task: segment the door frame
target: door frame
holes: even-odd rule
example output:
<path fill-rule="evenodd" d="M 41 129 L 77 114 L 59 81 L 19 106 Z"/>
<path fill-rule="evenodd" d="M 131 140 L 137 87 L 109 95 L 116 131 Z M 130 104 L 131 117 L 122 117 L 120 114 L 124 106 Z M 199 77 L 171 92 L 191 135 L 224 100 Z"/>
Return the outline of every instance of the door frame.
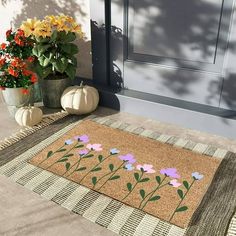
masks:
<path fill-rule="evenodd" d="M 91 36 L 91 45 L 92 61 L 93 83 L 102 86 L 106 86 L 106 87 L 110 85 L 110 35 L 110 0 L 90 0 L 90 14 Z"/>

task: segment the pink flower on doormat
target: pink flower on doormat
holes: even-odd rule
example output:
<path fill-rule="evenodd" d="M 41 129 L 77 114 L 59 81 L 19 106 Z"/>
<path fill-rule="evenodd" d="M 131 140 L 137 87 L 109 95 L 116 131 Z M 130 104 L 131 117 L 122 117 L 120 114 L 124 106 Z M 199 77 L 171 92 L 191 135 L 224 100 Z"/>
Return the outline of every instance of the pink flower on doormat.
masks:
<path fill-rule="evenodd" d="M 80 141 L 78 142 L 88 143 L 89 142 L 89 138 L 88 135 L 82 135 L 80 136 L 75 136 L 74 139 Z"/>
<path fill-rule="evenodd" d="M 78 151 L 79 155 L 82 156 L 83 156 L 89 153 L 89 150 L 85 149 Z"/>
<path fill-rule="evenodd" d="M 127 162 L 130 164 L 132 164 L 136 162 L 136 160 L 132 154 L 125 154 L 127 155 L 122 155 L 118 157 L 120 160 Z"/>
<path fill-rule="evenodd" d="M 153 169 L 153 165 L 147 164 L 143 164 L 145 165 L 138 165 L 135 167 L 139 170 L 142 170 L 146 173 L 153 173 L 157 172 Z"/>
<path fill-rule="evenodd" d="M 87 144 L 86 148 L 90 149 L 88 150 L 97 151 L 102 151 L 103 150 L 101 146 L 101 144 Z"/>
<path fill-rule="evenodd" d="M 176 179 L 180 178 L 180 176 L 177 172 L 177 169 L 175 168 L 167 168 L 165 169 L 161 169 L 160 172 L 161 174 L 167 176 L 167 177 L 176 178 Z"/>
<path fill-rule="evenodd" d="M 65 141 L 65 145 L 69 145 L 73 144 L 74 141 L 70 139 L 69 139 Z"/>
<path fill-rule="evenodd" d="M 195 172 L 191 174 L 193 175 L 191 176 L 195 179 L 193 180 L 201 180 L 204 176 L 199 173 L 200 172 Z"/>
<path fill-rule="evenodd" d="M 176 188 L 180 187 L 181 186 L 181 182 L 180 184 L 176 179 L 174 179 L 170 181 L 169 184 L 170 185 Z"/>

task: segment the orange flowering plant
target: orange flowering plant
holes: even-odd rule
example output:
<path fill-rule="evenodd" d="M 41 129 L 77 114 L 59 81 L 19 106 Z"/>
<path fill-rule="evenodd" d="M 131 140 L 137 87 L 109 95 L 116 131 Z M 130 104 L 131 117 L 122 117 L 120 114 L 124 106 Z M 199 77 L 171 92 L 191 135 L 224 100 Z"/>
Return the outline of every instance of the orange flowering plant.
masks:
<path fill-rule="evenodd" d="M 34 45 L 34 41 L 30 37 L 26 37 L 24 31 L 20 29 L 13 31 L 11 29 L 6 32 L 6 43 L 0 44 L 0 89 L 11 88 L 22 88 L 22 93 L 28 93 L 28 87 L 36 82 L 37 78 L 35 74 L 29 68 L 29 64 L 34 61 L 34 57 L 32 51 Z"/>

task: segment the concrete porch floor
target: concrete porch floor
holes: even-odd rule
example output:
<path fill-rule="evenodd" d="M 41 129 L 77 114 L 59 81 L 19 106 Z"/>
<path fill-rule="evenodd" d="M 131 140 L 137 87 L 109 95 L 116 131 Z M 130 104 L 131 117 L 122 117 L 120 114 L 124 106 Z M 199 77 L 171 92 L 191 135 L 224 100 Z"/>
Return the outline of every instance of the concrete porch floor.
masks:
<path fill-rule="evenodd" d="M 106 236 L 111 236 L 115 234 L 96 224 L 92 223 L 80 216 L 70 212 L 54 203 L 44 199 L 40 196 L 11 181 L 5 177 L 0 176 L 0 194 L 1 198 L 0 203 L 0 235 L 9 236 L 17 235 L 22 236 L 32 235 L 35 236 L 65 236 L 70 235 L 97 236 L 101 235 Z M 187 129 L 170 124 L 163 123 L 142 117 L 138 117 L 130 114 L 117 112 L 109 109 L 101 107 L 94 113 L 101 116 L 106 116 L 148 129 L 162 133 L 168 134 L 198 142 L 209 144 L 236 152 L 236 140 L 232 140 L 214 135 Z M 20 129 L 12 117 L 10 118 L 6 107 L 0 96 L 0 139 L 6 137 Z M 50 110 L 46 110 L 47 113 L 53 112 Z"/>

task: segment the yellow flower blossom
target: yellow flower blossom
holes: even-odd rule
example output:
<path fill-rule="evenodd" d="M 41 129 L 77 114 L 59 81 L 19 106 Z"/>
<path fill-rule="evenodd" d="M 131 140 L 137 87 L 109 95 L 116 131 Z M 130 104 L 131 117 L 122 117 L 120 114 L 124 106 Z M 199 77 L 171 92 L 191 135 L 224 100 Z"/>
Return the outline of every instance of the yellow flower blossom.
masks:
<path fill-rule="evenodd" d="M 76 23 L 75 19 L 72 17 L 65 15 L 61 14 L 63 15 L 49 15 L 45 17 L 42 21 L 35 19 L 37 18 L 29 19 L 25 22 L 24 21 L 20 29 L 24 30 L 25 34 L 27 37 L 31 35 L 35 36 L 36 37 L 49 37 L 51 36 L 53 31 L 57 30 L 58 31 L 65 31 L 66 33 L 71 32 L 77 33 L 80 37 L 84 36 L 80 25 Z"/>
<path fill-rule="evenodd" d="M 71 32 L 74 32 L 78 34 L 82 37 L 84 36 L 83 32 L 82 31 L 81 25 L 80 25 L 75 22 L 71 24 Z"/>
<path fill-rule="evenodd" d="M 73 17 L 67 16 L 66 17 L 66 21 L 71 24 L 75 23 L 75 21 Z"/>
<path fill-rule="evenodd" d="M 68 18 L 70 17 L 63 14 L 57 16 L 59 22 L 67 22 Z"/>
<path fill-rule="evenodd" d="M 26 37 L 28 37 L 35 34 L 36 29 L 38 28 L 41 23 L 41 21 L 36 19 L 37 18 L 32 18 L 34 19 L 27 19 L 27 21 L 23 22 L 20 28 L 24 31 Z"/>
<path fill-rule="evenodd" d="M 57 17 L 53 15 L 48 15 L 50 16 L 46 16 L 45 19 L 47 21 L 53 26 L 57 26 L 58 24 L 58 17 Z"/>
<path fill-rule="evenodd" d="M 52 33 L 52 29 L 50 24 L 46 21 L 42 21 L 38 26 L 35 31 L 35 34 L 33 34 L 37 37 L 41 37 L 40 36 L 44 38 L 46 37 L 50 37 Z"/>
<path fill-rule="evenodd" d="M 60 22 L 57 26 L 57 30 L 60 31 L 64 31 L 68 33 L 70 30 L 70 29 L 67 24 L 66 24 L 62 22 Z"/>

